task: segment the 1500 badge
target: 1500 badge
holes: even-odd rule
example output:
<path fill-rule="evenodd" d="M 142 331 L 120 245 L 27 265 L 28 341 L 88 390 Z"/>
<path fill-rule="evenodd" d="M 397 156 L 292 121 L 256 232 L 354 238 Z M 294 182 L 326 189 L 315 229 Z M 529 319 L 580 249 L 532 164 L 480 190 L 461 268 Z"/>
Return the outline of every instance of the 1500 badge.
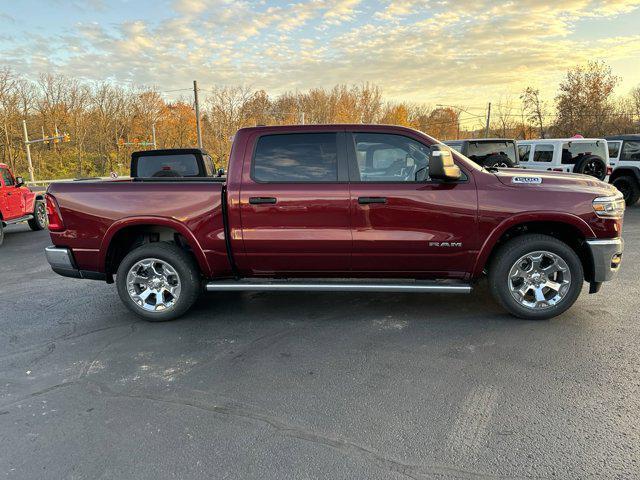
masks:
<path fill-rule="evenodd" d="M 542 178 L 540 177 L 530 177 L 518 176 L 512 178 L 512 183 L 517 184 L 541 184 L 542 182 Z"/>

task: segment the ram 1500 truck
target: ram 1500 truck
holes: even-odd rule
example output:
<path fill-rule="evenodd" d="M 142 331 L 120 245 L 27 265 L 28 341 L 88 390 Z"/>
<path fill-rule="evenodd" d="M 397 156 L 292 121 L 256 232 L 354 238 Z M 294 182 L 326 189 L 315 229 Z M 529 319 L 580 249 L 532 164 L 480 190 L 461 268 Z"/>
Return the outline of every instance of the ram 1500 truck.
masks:
<path fill-rule="evenodd" d="M 226 179 L 200 175 L 187 156 L 175 160 L 150 156 L 138 159 L 137 173 L 131 180 L 51 184 L 46 197 L 53 246 L 46 248 L 46 257 L 56 273 L 71 277 L 115 281 L 120 298 L 130 310 L 149 320 L 169 320 L 186 313 L 202 291 L 344 291 L 469 293 L 474 283 L 486 274 L 493 295 L 506 310 L 521 318 L 546 319 L 566 311 L 577 299 L 586 280 L 593 294 L 617 273 L 624 248 L 621 233 L 624 204 L 621 194 L 612 186 L 585 175 L 549 172 L 528 173 L 518 169 L 486 169 L 421 132 L 394 126 L 352 125 L 254 127 L 239 130 L 234 138 Z"/>

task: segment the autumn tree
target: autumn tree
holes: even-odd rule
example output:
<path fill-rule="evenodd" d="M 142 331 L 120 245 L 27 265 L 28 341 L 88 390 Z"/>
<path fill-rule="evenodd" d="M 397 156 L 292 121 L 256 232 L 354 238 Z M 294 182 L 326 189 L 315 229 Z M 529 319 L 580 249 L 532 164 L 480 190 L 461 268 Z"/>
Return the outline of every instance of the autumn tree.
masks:
<path fill-rule="evenodd" d="M 527 87 L 520 96 L 520 101 L 521 99 L 524 114 L 529 122 L 533 124 L 538 128 L 539 138 L 545 138 L 545 131 L 544 126 L 547 113 L 546 103 L 541 98 L 539 89 L 535 89 L 531 87 Z"/>
<path fill-rule="evenodd" d="M 588 136 L 603 136 L 607 133 L 605 127 L 614 109 L 612 98 L 613 92 L 620 79 L 613 74 L 610 67 L 603 62 L 592 61 L 583 66 L 576 66 L 568 71 L 565 78 L 559 85 L 559 92 L 556 97 L 557 115 L 557 126 L 558 132 L 566 136 L 578 133 Z"/>

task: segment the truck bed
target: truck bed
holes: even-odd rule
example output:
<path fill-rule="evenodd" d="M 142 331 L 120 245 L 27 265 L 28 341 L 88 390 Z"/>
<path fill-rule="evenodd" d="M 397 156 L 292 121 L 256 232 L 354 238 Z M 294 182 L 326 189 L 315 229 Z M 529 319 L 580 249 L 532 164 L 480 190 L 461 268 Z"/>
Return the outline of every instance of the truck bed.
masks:
<path fill-rule="evenodd" d="M 105 269 L 109 245 L 114 236 L 143 225 L 147 222 L 173 229 L 183 237 L 191 248 L 203 272 L 209 276 L 213 271 L 224 272 L 230 269 L 226 250 L 223 215 L 223 194 L 225 187 L 224 178 L 179 178 L 139 179 L 54 183 L 49 186 L 48 193 L 54 197 L 59 207 L 66 229 L 63 233 L 51 232 L 55 245 L 69 246 L 72 250 L 78 269 L 109 274 Z"/>

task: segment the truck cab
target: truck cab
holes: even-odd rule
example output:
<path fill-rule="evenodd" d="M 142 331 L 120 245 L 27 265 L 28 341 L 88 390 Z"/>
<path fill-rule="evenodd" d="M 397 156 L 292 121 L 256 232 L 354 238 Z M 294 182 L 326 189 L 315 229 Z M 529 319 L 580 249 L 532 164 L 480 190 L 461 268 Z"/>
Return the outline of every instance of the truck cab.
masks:
<path fill-rule="evenodd" d="M 29 188 L 24 185 L 24 181 L 22 177 L 15 177 L 7 164 L 0 163 L 0 246 L 4 240 L 4 227 L 8 225 L 23 222 L 27 222 L 32 230 L 41 230 L 47 227 L 47 218 L 43 195 L 32 192 Z"/>

